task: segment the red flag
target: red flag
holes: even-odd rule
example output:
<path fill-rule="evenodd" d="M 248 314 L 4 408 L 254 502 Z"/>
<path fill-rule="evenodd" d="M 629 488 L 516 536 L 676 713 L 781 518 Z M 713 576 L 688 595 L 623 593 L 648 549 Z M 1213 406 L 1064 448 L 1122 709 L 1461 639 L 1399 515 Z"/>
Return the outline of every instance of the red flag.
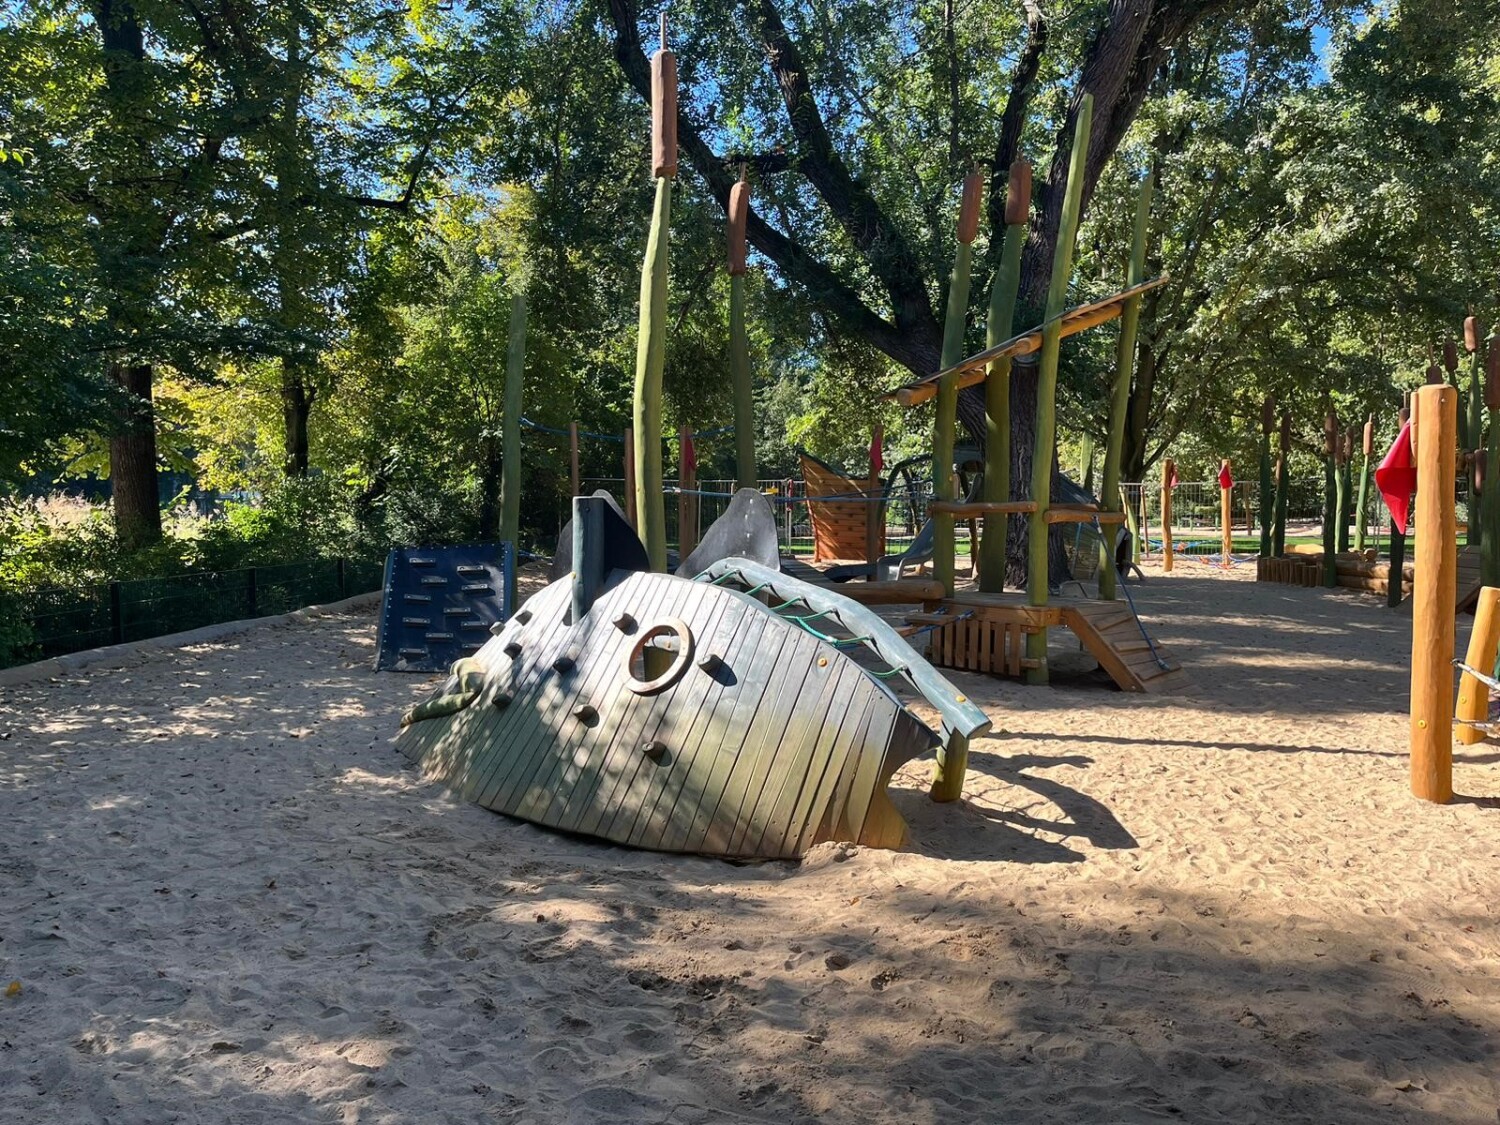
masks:
<path fill-rule="evenodd" d="M 879 477 L 883 470 L 883 463 L 882 433 L 878 428 L 872 436 L 869 458 L 870 474 L 872 478 Z"/>
<path fill-rule="evenodd" d="M 1167 483 L 1169 489 L 1174 489 L 1179 486 L 1180 480 L 1175 462 L 1172 462 L 1170 478 Z"/>
<path fill-rule="evenodd" d="M 1374 474 L 1375 482 L 1398 530 L 1403 534 L 1407 534 L 1411 497 L 1416 485 L 1417 474 L 1411 442 L 1411 428 L 1409 420 L 1401 430 Z"/>
<path fill-rule="evenodd" d="M 695 448 L 691 432 L 685 432 L 682 437 L 681 461 L 683 473 L 696 472 L 697 465 Z"/>
<path fill-rule="evenodd" d="M 1231 489 L 1234 484 L 1230 471 L 1229 466 L 1226 464 L 1221 466 L 1221 469 L 1218 475 L 1218 482 L 1221 489 L 1226 490 Z"/>

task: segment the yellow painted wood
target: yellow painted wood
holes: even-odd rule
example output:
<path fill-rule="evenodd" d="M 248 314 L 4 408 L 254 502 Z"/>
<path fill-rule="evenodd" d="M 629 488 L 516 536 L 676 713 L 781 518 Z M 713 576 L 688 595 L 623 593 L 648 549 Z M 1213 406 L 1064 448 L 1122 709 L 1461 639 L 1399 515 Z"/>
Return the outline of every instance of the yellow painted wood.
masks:
<path fill-rule="evenodd" d="M 1500 588 L 1485 586 L 1479 592 L 1475 617 L 1464 662 L 1469 667 L 1490 673 L 1494 667 L 1500 642 Z M 1460 722 L 1455 731 L 1458 742 L 1469 745 L 1485 741 L 1486 735 L 1483 730 L 1465 724 L 1486 720 L 1488 713 L 1489 687 L 1466 671 L 1460 678 L 1455 716 Z"/>

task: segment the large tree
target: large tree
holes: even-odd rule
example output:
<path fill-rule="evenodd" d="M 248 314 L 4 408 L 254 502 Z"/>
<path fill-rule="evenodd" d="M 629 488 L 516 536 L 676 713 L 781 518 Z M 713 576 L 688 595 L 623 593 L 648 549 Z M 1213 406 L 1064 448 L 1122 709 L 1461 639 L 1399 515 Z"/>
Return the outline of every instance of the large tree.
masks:
<path fill-rule="evenodd" d="M 684 156 L 722 206 L 740 163 L 751 165 L 770 196 L 750 213 L 749 241 L 842 332 L 858 337 L 909 371 L 927 375 L 939 365 L 941 288 L 952 247 L 944 200 L 969 164 L 990 167 L 989 245 L 998 248 L 1007 168 L 1021 154 L 1038 165 L 1032 222 L 1023 260 L 1019 323 L 1035 323 L 1045 295 L 1058 234 L 1076 119 L 1084 94 L 1094 97 L 1094 127 L 1084 165 L 1084 208 L 1174 49 L 1194 28 L 1234 7 L 1223 0 L 1120 0 L 1077 11 L 1056 29 L 1038 4 L 900 9 L 874 4 L 841 5 L 836 27 L 815 8 L 778 6 L 777 0 L 744 0 L 725 9 L 673 9 L 673 20 L 687 24 L 680 37 L 688 95 L 679 104 L 679 135 Z M 1013 489 L 1029 494 L 1036 405 L 1035 368 L 1019 363 L 1012 378 Z M 602 0 L 615 34 L 615 59 L 641 98 L 649 98 L 649 73 L 637 0 Z M 976 442 L 983 441 L 982 398 L 970 392 L 960 402 L 960 419 Z M 1023 534 L 1011 535 L 1013 578 L 1026 555 Z M 1266 4 L 1289 17 L 1288 3 Z M 779 120 L 767 91 L 781 103 Z"/>

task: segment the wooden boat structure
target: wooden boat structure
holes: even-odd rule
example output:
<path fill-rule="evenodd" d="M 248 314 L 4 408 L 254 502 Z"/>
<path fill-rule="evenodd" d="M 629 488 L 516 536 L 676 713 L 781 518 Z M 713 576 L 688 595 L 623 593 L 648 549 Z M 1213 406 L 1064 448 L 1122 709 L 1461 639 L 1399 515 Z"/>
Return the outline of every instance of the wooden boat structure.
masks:
<path fill-rule="evenodd" d="M 988 731 L 991 721 L 876 614 L 832 589 L 784 574 L 777 568 L 774 517 L 763 496 L 745 489 L 676 574 L 651 573 L 635 533 L 603 497 L 577 498 L 566 569 L 503 625 L 473 657 L 459 661 L 436 696 L 407 712 L 397 744 L 423 772 L 482 806 L 548 827 L 643 849 L 734 857 L 797 858 L 820 841 L 843 840 L 894 848 L 906 841 L 907 827 L 885 790 L 898 767 L 934 747 L 965 751 L 968 739 Z M 886 682 L 899 678 L 912 687 L 941 718 L 941 731 L 933 731 L 905 707 Z"/>

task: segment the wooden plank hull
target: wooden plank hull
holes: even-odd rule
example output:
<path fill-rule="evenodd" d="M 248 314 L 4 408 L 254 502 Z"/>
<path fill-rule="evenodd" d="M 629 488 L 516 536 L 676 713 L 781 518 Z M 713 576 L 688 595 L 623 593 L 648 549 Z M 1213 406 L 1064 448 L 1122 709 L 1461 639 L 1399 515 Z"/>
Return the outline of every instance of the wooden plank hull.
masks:
<path fill-rule="evenodd" d="M 742 593 L 661 574 L 636 572 L 599 597 L 582 621 L 569 623 L 570 581 L 562 579 L 543 590 L 472 658 L 484 674 L 477 698 L 456 713 L 418 720 L 403 728 L 397 744 L 423 772 L 486 807 L 545 826 L 652 850 L 741 857 L 795 858 L 817 843 L 837 839 L 894 848 L 906 840 L 906 826 L 884 790 L 898 766 L 934 745 L 936 738 L 887 689 L 839 652 Z M 671 623 L 661 648 L 641 644 L 662 623 Z"/>

